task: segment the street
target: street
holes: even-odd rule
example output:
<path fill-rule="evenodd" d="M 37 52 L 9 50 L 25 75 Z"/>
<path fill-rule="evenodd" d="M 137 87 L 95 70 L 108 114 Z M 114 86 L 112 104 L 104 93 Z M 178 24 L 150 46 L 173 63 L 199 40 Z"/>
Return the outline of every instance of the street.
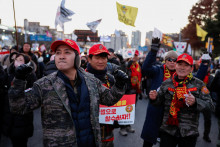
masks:
<path fill-rule="evenodd" d="M 119 147 L 123 146 L 130 147 L 142 147 L 143 145 L 143 141 L 140 137 L 145 117 L 146 113 L 146 109 L 148 104 L 148 100 L 144 98 L 142 99 L 144 100 L 138 100 L 136 109 L 135 124 L 131 126 L 135 129 L 135 133 L 129 133 L 128 136 L 121 136 L 119 133 L 119 129 L 115 129 L 114 133 L 115 137 L 115 142 L 114 140 L 115 147 Z M 198 138 L 196 147 L 215 147 L 217 142 L 218 128 L 217 124 L 217 120 L 213 114 L 212 117 L 212 126 L 210 134 L 210 137 L 212 141 L 213 142 L 209 143 L 206 142 L 202 139 L 203 135 L 203 115 L 200 115 L 200 118 L 199 123 L 200 121 L 199 129 L 200 135 Z M 28 142 L 28 146 L 31 147 L 41 147 L 43 146 L 42 139 L 41 118 L 40 120 L 40 111 L 39 109 L 34 111 L 34 126 L 35 128 L 33 137 L 30 138 Z M 11 143 L 9 139 L 3 136 L 2 135 L 1 143 L 1 147 L 12 147 Z M 159 147 L 159 146 L 158 142 L 154 147 Z"/>

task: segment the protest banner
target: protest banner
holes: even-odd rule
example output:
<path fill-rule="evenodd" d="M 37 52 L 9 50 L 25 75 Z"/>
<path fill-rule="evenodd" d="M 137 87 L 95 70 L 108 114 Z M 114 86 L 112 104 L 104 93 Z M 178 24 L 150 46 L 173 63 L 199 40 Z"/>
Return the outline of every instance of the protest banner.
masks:
<path fill-rule="evenodd" d="M 114 105 L 109 107 L 104 105 L 100 105 L 99 114 L 99 123 L 104 124 L 113 124 L 114 120 L 118 121 L 119 124 L 122 125 L 134 124 L 135 116 L 135 104 L 136 94 L 131 94 L 133 95 L 125 95 Z"/>

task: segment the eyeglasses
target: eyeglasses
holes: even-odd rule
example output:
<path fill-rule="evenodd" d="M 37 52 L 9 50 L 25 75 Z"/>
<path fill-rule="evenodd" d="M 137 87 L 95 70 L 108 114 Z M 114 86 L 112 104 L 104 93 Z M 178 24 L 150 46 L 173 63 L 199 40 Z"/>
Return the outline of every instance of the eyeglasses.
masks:
<path fill-rule="evenodd" d="M 170 62 L 173 62 L 171 61 L 176 62 L 177 59 L 168 58 L 167 60 Z"/>

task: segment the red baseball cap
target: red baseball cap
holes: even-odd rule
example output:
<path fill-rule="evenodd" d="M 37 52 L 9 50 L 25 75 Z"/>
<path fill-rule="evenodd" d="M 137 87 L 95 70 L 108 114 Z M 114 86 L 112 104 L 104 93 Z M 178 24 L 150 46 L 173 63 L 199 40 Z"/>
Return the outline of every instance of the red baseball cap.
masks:
<path fill-rule="evenodd" d="M 80 50 L 78 46 L 75 41 L 68 39 L 63 39 L 65 40 L 60 40 L 54 41 L 51 45 L 51 49 L 52 51 L 56 51 L 57 47 L 61 45 L 66 45 L 70 47 L 75 50 L 80 54 Z"/>
<path fill-rule="evenodd" d="M 184 53 L 180 55 L 179 55 L 177 59 L 177 63 L 179 61 L 184 61 L 188 63 L 189 65 L 193 65 L 193 58 L 189 55 L 185 53 Z"/>
<path fill-rule="evenodd" d="M 96 44 L 92 46 L 89 50 L 89 56 L 90 54 L 93 55 L 97 55 L 103 53 L 108 53 L 106 54 L 110 55 L 109 52 L 105 46 L 101 44 Z"/>
<path fill-rule="evenodd" d="M 135 52 L 135 55 L 139 56 L 137 55 L 139 55 L 139 51 L 137 49 Z"/>

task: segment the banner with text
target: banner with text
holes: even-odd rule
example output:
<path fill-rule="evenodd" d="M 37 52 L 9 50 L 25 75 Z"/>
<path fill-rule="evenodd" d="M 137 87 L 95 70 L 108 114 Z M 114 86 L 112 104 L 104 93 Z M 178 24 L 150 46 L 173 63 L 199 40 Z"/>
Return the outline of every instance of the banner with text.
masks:
<path fill-rule="evenodd" d="M 135 104 L 136 94 L 131 94 L 133 95 L 125 95 L 114 105 L 110 107 L 104 105 L 100 105 L 99 114 L 99 123 L 106 124 L 113 124 L 114 120 L 118 121 L 119 124 L 122 125 L 134 124 L 135 116 Z"/>

